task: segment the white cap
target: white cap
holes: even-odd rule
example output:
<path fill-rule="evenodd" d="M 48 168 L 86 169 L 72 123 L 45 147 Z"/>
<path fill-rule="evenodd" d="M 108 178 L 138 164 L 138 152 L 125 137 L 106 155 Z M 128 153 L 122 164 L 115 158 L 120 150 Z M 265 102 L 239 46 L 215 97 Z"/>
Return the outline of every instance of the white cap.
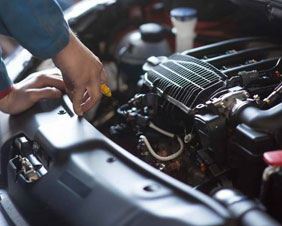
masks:
<path fill-rule="evenodd" d="M 177 20 L 184 21 L 193 19 L 197 17 L 197 13 L 198 13 L 196 9 L 184 7 L 180 8 L 177 8 L 173 9 L 170 11 L 170 15 L 171 17 L 176 19 Z"/>

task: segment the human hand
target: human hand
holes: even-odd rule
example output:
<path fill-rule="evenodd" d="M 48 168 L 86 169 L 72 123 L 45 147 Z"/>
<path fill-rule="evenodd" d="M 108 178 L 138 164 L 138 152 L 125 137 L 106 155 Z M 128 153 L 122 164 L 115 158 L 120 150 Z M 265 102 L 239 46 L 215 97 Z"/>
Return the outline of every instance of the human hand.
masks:
<path fill-rule="evenodd" d="M 61 70 L 66 87 L 66 91 L 73 103 L 73 107 L 76 114 L 82 116 L 84 112 L 88 111 L 94 106 L 101 97 L 101 84 L 105 83 L 107 79 L 104 71 L 103 66 L 99 59 L 86 47 L 78 40 L 72 32 L 71 32 L 69 44 L 54 57 L 53 60 L 56 66 Z"/>
<path fill-rule="evenodd" d="M 27 77 L 27 78 L 16 84 L 12 87 L 12 91 L 6 96 L 0 100 L 0 110 L 6 113 L 14 115 L 14 114 L 18 114 L 30 108 L 41 99 L 46 99 L 61 98 L 62 94 L 61 90 L 65 90 L 65 86 L 61 74 L 48 74 L 50 75 L 44 74 L 34 73 Z"/>

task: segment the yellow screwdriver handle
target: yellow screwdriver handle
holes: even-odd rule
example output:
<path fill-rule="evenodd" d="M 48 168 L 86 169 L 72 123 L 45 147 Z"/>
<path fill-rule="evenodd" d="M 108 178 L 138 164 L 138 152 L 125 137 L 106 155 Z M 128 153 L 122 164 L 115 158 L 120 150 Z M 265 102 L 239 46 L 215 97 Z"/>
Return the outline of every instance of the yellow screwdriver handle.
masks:
<path fill-rule="evenodd" d="M 104 83 L 101 85 L 101 93 L 106 96 L 111 97 L 112 95 L 110 88 Z"/>

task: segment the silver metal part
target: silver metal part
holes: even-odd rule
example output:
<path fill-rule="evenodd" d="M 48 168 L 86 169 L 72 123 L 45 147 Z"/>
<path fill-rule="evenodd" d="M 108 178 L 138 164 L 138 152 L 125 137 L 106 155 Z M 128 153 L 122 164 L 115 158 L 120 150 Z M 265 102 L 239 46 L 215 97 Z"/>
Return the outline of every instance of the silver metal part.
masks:
<path fill-rule="evenodd" d="M 259 95 L 257 95 L 257 94 L 253 96 L 253 98 L 257 104 L 260 104 L 261 103 L 261 99 Z"/>
<path fill-rule="evenodd" d="M 188 133 L 190 134 L 186 134 L 184 137 L 184 143 L 188 144 L 192 139 L 193 137 L 192 133 Z"/>
<path fill-rule="evenodd" d="M 277 167 L 269 166 L 264 170 L 263 175 L 263 177 L 262 178 L 264 182 L 268 181 L 269 177 L 273 174 L 281 171 L 281 167 Z"/>
<path fill-rule="evenodd" d="M 37 181 L 40 177 L 32 164 L 29 160 L 28 158 L 19 156 L 19 160 L 21 164 L 21 169 L 20 173 L 22 173 L 25 178 L 30 182 L 32 182 Z"/>
<path fill-rule="evenodd" d="M 157 166 L 160 171 L 163 171 L 165 169 L 166 165 L 163 163 L 159 163 L 161 164 L 157 164 L 159 165 Z"/>
<path fill-rule="evenodd" d="M 228 118 L 233 111 L 234 106 L 245 100 L 250 96 L 248 92 L 245 90 L 238 90 L 239 87 L 234 88 L 236 89 L 230 89 L 230 92 L 223 95 L 210 101 L 206 102 L 208 105 L 212 105 L 218 109 L 221 113 L 225 114 L 227 118 Z"/>

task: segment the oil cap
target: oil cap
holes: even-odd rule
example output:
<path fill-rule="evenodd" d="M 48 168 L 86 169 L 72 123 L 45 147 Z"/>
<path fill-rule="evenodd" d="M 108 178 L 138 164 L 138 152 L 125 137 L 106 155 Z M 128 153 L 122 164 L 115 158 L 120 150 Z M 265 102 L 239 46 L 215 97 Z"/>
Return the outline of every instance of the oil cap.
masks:
<path fill-rule="evenodd" d="M 164 33 L 163 28 L 161 25 L 154 23 L 148 23 L 141 25 L 139 28 L 139 32 L 141 33 L 141 37 L 143 41 L 148 42 L 161 42 L 164 38 Z"/>
<path fill-rule="evenodd" d="M 196 17 L 197 17 L 197 13 L 198 13 L 196 9 L 186 7 L 182 7 L 180 8 L 176 8 L 171 10 L 170 12 L 170 16 L 176 19 L 177 20 L 184 21 L 192 19 Z"/>

